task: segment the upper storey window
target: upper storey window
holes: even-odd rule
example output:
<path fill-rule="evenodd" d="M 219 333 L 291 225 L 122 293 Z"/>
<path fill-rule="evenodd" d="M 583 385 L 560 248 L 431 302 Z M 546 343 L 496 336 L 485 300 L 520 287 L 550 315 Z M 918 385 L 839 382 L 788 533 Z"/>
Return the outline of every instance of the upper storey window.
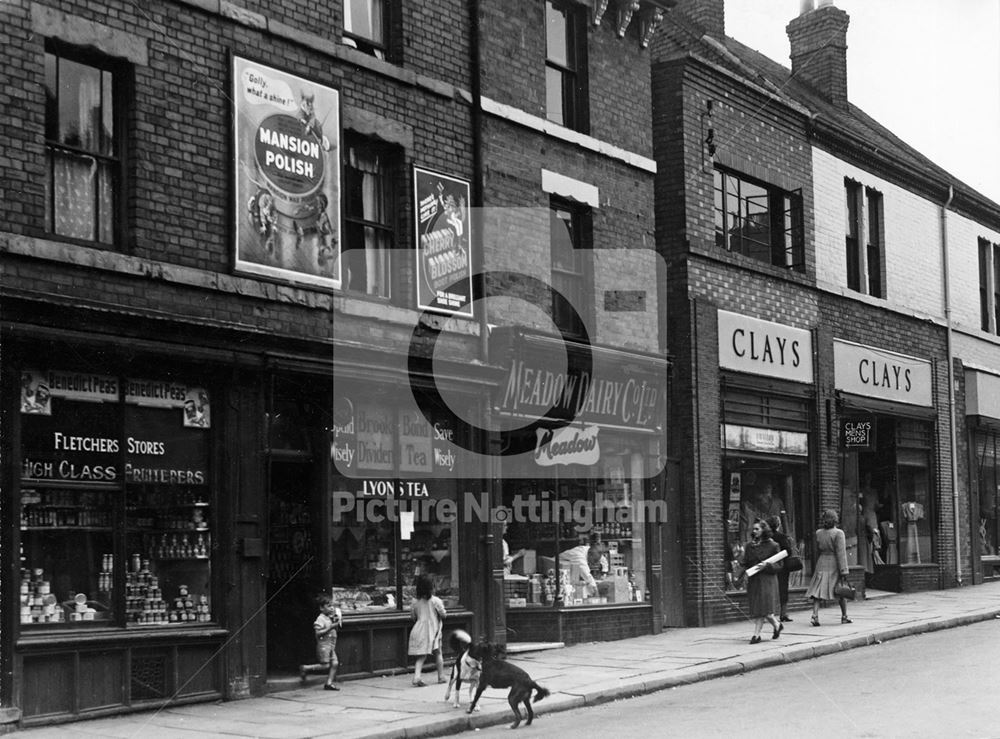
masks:
<path fill-rule="evenodd" d="M 588 126 L 586 106 L 587 97 L 585 68 L 586 50 L 586 27 L 585 8 L 562 0 L 547 0 L 545 11 L 546 35 L 546 115 L 549 120 L 571 129 L 586 132 Z"/>
<path fill-rule="evenodd" d="M 345 43 L 380 59 L 386 59 L 389 11 L 388 0 L 344 0 L 344 31 L 343 35 Z"/>
<path fill-rule="evenodd" d="M 994 244 L 984 238 L 980 238 L 978 243 L 979 257 L 979 280 L 981 323 L 981 330 L 994 334 L 1000 334 L 1000 245 Z"/>
<path fill-rule="evenodd" d="M 717 167 L 714 173 L 714 212 L 715 238 L 717 246 L 777 266 L 802 272 L 805 268 L 802 199 L 799 191 L 788 192 Z"/>
<path fill-rule="evenodd" d="M 96 57 L 79 55 L 50 46 L 45 53 L 45 89 L 46 99 L 45 130 L 46 148 L 45 231 L 59 236 L 107 245 L 115 244 L 122 175 L 122 138 L 118 102 L 121 74 L 107 61 Z"/>
<path fill-rule="evenodd" d="M 883 208 L 882 194 L 855 181 L 847 179 L 845 184 L 847 224 L 845 241 L 847 272 L 847 285 L 849 289 L 879 298 L 886 298 Z"/>

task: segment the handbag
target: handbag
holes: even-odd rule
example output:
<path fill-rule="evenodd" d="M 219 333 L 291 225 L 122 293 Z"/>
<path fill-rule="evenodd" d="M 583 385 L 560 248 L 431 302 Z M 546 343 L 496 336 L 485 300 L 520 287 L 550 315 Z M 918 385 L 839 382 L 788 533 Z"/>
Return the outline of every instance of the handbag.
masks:
<path fill-rule="evenodd" d="M 804 566 L 800 557 L 794 553 L 784 559 L 783 563 L 785 572 L 794 572 L 802 570 Z"/>
<path fill-rule="evenodd" d="M 847 579 L 846 577 L 842 577 L 837 583 L 834 588 L 834 593 L 835 597 L 853 601 L 856 597 L 856 590 Z"/>

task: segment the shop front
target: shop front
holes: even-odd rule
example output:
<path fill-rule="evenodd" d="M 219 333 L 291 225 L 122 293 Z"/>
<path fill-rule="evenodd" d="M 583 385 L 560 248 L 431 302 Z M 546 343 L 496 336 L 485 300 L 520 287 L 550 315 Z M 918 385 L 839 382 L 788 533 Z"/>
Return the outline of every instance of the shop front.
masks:
<path fill-rule="evenodd" d="M 781 528 L 800 554 L 805 568 L 789 575 L 789 591 L 803 590 L 811 574 L 815 507 L 812 440 L 815 436 L 815 401 L 812 333 L 807 330 L 718 310 L 718 333 L 722 407 L 721 426 L 723 501 L 725 516 L 725 549 L 720 554 L 726 561 L 725 588 L 730 599 L 742 597 L 746 590 L 746 576 L 734 564 L 739 560 L 755 520 L 777 517 Z"/>
<path fill-rule="evenodd" d="M 342 675 L 385 673 L 405 668 L 410 660 L 407 649 L 417 578 L 427 576 L 448 610 L 444 629 L 462 628 L 472 633 L 486 632 L 487 532 L 490 502 L 481 471 L 476 467 L 478 436 L 471 429 L 481 426 L 483 399 L 489 395 L 465 374 L 467 383 L 455 385 L 438 377 L 439 384 L 427 384 L 424 379 L 399 382 L 379 372 L 366 373 L 356 365 L 338 370 L 332 405 L 333 414 L 328 438 L 330 478 L 322 508 L 320 533 L 331 568 L 325 578 L 346 620 L 337 645 Z"/>
<path fill-rule="evenodd" d="M 848 550 L 850 565 L 863 567 L 867 586 L 890 591 L 929 589 L 940 587 L 934 535 L 938 514 L 935 490 L 935 416 L 931 361 L 837 339 L 833 341 L 840 461 L 842 526 L 849 542 L 857 544 Z"/>
<path fill-rule="evenodd" d="M 523 330 L 503 328 L 492 332 L 490 359 L 507 370 L 494 403 L 502 426 L 502 508 L 495 517 L 503 533 L 502 587 L 508 640 L 515 641 L 559 641 L 567 643 L 618 639 L 658 632 L 662 623 L 662 564 L 656 533 L 668 514 L 663 495 L 666 409 L 667 361 L 662 358 L 585 345 Z"/>
<path fill-rule="evenodd" d="M 118 365 L 84 347 L 8 343 L 5 349 L 6 452 L 14 462 L 5 467 L 6 510 L 12 525 L 3 540 L 4 605 L 14 617 L 5 619 L 5 645 L 15 678 L 12 697 L 25 726 L 161 705 L 164 700 L 203 700 L 223 697 L 223 667 L 218 655 L 227 633 L 221 626 L 219 562 L 219 493 L 216 449 L 220 424 L 217 377 L 201 368 L 178 366 L 167 361 Z"/>
<path fill-rule="evenodd" d="M 1000 517 L 997 510 L 1000 505 L 1000 376 L 982 371 L 966 370 L 965 375 L 967 428 L 969 455 L 969 480 L 972 541 L 972 558 L 974 582 L 1000 579 Z"/>

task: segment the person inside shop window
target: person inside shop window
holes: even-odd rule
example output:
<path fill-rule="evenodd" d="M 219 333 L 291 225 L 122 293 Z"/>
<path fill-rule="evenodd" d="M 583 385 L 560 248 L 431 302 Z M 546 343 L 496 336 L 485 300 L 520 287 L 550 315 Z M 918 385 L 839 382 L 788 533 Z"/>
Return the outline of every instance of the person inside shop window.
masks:
<path fill-rule="evenodd" d="M 506 576 L 512 574 L 512 567 L 514 562 L 525 554 L 525 549 L 520 549 L 512 554 L 510 551 L 509 544 L 507 540 L 507 531 L 508 525 L 505 520 L 502 524 L 502 556 L 504 575 Z"/>
<path fill-rule="evenodd" d="M 587 557 L 588 565 L 591 575 L 595 578 L 603 578 L 609 568 L 608 560 L 605 551 L 600 532 L 593 531 L 589 537 L 589 545 Z"/>
<path fill-rule="evenodd" d="M 559 554 L 559 567 L 562 569 L 569 569 L 573 574 L 573 567 L 576 567 L 579 573 L 579 577 L 586 585 L 591 596 L 597 594 L 597 583 L 591 572 L 588 562 L 588 554 L 590 550 L 590 544 L 582 542 L 574 547 L 564 551 Z"/>

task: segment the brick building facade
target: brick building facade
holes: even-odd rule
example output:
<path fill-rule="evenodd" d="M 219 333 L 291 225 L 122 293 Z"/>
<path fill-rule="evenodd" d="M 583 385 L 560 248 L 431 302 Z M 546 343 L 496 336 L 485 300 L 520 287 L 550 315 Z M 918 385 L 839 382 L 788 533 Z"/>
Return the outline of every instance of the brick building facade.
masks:
<path fill-rule="evenodd" d="M 0 630 L 0 702 L 6 722 L 33 725 L 188 701 L 257 696 L 310 660 L 317 594 L 333 592 L 346 615 L 338 646 L 342 676 L 406 670 L 410 604 L 417 576 L 430 576 L 447 607 L 446 625 L 503 640 L 552 634 L 563 640 L 615 638 L 658 630 L 666 593 L 657 523 L 603 522 L 601 588 L 569 581 L 584 572 L 559 565 L 560 548 L 578 543 L 574 519 L 542 531 L 510 524 L 511 545 L 528 551 L 510 571 L 503 562 L 502 527 L 490 512 L 526 490 L 621 513 L 663 499 L 667 365 L 653 227 L 653 178 L 648 45 L 669 2 L 599 9 L 576 2 L 435 3 L 434 9 L 394 0 L 340 4 L 176 0 L 155 6 L 44 0 L 9 9 L 2 35 L 11 63 L 0 257 L 3 336 Z M 563 396 L 572 417 L 542 419 L 537 452 L 553 460 L 577 443 L 604 448 L 596 458 L 573 457 L 545 469 L 501 455 L 497 417 L 524 418 L 501 405 L 514 365 L 586 382 Z M 558 283 L 570 304 L 554 302 L 548 286 Z M 564 427 L 585 442 L 561 443 Z"/>
<path fill-rule="evenodd" d="M 724 2 L 694 0 L 679 5 L 654 46 L 653 89 L 658 241 L 668 263 L 668 346 L 674 362 L 672 454 L 680 460 L 684 505 L 685 620 L 692 625 L 738 618 L 745 594 L 728 561 L 744 538 L 750 514 L 778 513 L 806 559 L 806 571 L 791 576 L 791 606 L 799 605 L 809 576 L 813 530 L 825 508 L 839 511 L 855 583 L 891 590 L 949 587 L 992 575 L 996 550 L 993 407 L 985 400 L 968 401 L 969 379 L 984 388 L 995 387 L 996 345 L 988 298 L 998 207 L 949 175 L 848 102 L 847 14 L 827 2 L 790 21 L 791 71 L 725 35 Z M 798 339 L 813 359 L 807 371 L 782 361 L 780 345 Z M 844 435 L 860 427 L 872 434 L 862 440 Z M 973 287 L 978 280 L 983 303 L 977 312 Z M 909 372 L 917 381 L 896 383 Z"/>

